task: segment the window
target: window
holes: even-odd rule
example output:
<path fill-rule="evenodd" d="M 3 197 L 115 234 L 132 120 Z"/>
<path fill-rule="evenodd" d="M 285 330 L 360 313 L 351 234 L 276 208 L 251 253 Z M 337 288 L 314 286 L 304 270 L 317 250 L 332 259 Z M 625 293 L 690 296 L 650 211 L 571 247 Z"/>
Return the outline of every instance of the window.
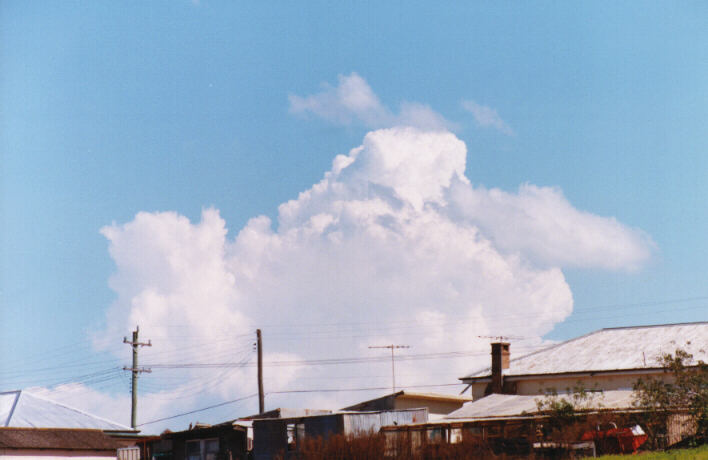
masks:
<path fill-rule="evenodd" d="M 186 456 L 187 460 L 202 460 L 201 453 L 200 441 L 188 441 L 186 444 Z"/>
<path fill-rule="evenodd" d="M 443 429 L 438 427 L 434 428 L 428 428 L 427 432 L 428 438 L 428 442 L 433 443 L 439 443 L 443 441 Z"/>
<path fill-rule="evenodd" d="M 219 451 L 219 440 L 215 437 L 214 439 L 198 440 L 191 440 L 186 442 L 186 460 L 215 460 Z"/>
<path fill-rule="evenodd" d="M 451 444 L 460 443 L 463 441 L 463 435 L 462 428 L 451 428 L 450 433 L 450 442 Z"/>

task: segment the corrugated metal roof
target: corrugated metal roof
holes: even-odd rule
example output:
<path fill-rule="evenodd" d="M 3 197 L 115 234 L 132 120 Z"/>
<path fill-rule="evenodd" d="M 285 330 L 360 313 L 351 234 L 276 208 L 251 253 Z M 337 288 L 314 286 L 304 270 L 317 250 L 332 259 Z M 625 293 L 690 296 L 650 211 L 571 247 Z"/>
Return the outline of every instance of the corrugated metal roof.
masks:
<path fill-rule="evenodd" d="M 109 451 L 116 451 L 122 444 L 106 435 L 100 430 L 76 429 L 12 428 L 0 427 L 0 449 L 47 449 L 70 450 Z"/>
<path fill-rule="evenodd" d="M 463 403 L 471 400 L 472 398 L 467 396 L 461 395 L 448 394 L 436 393 L 426 393 L 416 392 L 402 391 L 401 398 L 406 399 L 424 400 L 435 401 L 453 402 L 458 403 Z"/>
<path fill-rule="evenodd" d="M 332 410 L 314 409 L 292 408 L 278 408 L 259 414 L 255 414 L 237 419 L 238 420 L 251 420 L 260 419 L 283 418 L 291 418 L 315 415 L 324 415 L 331 414 Z"/>
<path fill-rule="evenodd" d="M 107 431 L 135 431 L 130 427 L 95 416 L 74 408 L 48 400 L 21 390 L 0 393 L 0 427 L 31 428 L 80 428 L 97 429 Z"/>
<path fill-rule="evenodd" d="M 708 361 L 708 322 L 614 328 L 603 329 L 518 358 L 513 358 L 513 346 L 510 368 L 503 371 L 505 376 L 523 375 L 554 374 L 587 371 L 604 371 L 660 367 L 656 358 L 662 354 L 674 352 L 677 348 L 681 348 L 692 354 L 695 360 Z M 491 369 L 486 367 L 461 379 L 470 379 L 490 376 Z"/>
<path fill-rule="evenodd" d="M 461 404 L 473 399 L 467 396 L 450 394 L 417 392 L 411 392 L 404 389 L 394 393 L 389 393 L 383 396 L 361 402 L 346 407 L 341 410 L 348 411 L 387 410 L 391 409 L 395 400 L 413 400 L 427 402 L 440 402 L 457 403 Z M 385 409 L 384 406 L 390 406 L 390 409 Z"/>
<path fill-rule="evenodd" d="M 544 396 L 538 395 L 514 395 L 492 394 L 478 400 L 466 403 L 459 409 L 447 415 L 444 420 L 457 419 L 482 419 L 528 415 L 538 413 L 537 401 L 543 400 Z M 628 409 L 632 407 L 633 395 L 632 390 L 611 390 L 592 394 L 589 407 L 609 409 Z"/>

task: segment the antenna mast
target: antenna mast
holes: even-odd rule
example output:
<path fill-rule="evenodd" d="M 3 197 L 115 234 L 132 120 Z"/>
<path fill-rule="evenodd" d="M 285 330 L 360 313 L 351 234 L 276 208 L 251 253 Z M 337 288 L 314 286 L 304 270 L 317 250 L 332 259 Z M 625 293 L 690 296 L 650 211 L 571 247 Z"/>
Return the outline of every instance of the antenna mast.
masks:
<path fill-rule="evenodd" d="M 368 349 L 390 349 L 391 351 L 392 378 L 392 389 L 394 394 L 396 392 L 395 375 L 395 364 L 394 349 L 406 349 L 411 347 L 407 345 L 398 345 L 390 344 L 392 345 L 376 346 L 369 346 Z"/>

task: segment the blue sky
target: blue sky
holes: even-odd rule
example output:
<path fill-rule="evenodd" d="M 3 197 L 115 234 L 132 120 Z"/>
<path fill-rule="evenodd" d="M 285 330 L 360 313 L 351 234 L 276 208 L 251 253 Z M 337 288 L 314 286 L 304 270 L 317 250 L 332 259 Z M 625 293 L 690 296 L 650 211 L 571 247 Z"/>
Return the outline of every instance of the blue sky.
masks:
<path fill-rule="evenodd" d="M 278 218 L 278 206 L 313 186 L 332 166 L 332 158 L 362 144 L 365 134 L 375 128 L 359 122 L 333 123 L 313 113 L 293 113 L 288 96 L 308 96 L 337 85 L 338 77 L 357 73 L 393 113 L 406 101 L 424 104 L 453 124 L 452 131 L 467 147 L 465 176 L 475 185 L 515 193 L 520 184 L 559 188 L 573 207 L 645 232 L 654 243 L 650 258 L 636 270 L 617 270 L 575 265 L 561 267 L 578 310 L 544 336 L 556 341 L 608 326 L 705 320 L 708 309 L 708 209 L 704 203 L 708 192 L 708 6 L 699 2 L 651 4 L 596 2 L 569 4 L 558 2 L 510 3 L 363 2 L 332 6 L 331 2 L 238 4 L 205 0 L 200 2 L 3 2 L 0 6 L 0 93 L 1 215 L 0 344 L 3 356 L 25 357 L 62 346 L 78 358 L 101 360 L 105 353 L 88 346 L 75 350 L 68 345 L 88 342 L 93 332 L 106 330 L 107 312 L 118 296 L 107 284 L 116 267 L 100 228 L 132 222 L 138 212 L 173 211 L 197 223 L 205 207 L 218 209 L 232 240 L 255 215 Z M 494 110 L 513 133 L 480 125 L 461 102 L 471 101 Z M 586 311 L 601 306 L 596 315 Z"/>

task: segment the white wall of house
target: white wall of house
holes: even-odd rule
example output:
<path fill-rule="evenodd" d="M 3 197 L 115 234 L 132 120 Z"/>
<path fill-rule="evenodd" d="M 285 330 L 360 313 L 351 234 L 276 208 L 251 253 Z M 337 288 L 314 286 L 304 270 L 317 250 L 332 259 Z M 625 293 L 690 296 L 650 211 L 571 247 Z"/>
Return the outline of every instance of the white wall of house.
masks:
<path fill-rule="evenodd" d="M 426 407 L 428 408 L 429 416 L 432 414 L 441 415 L 445 415 L 462 407 L 464 401 L 450 401 L 430 400 L 426 400 L 418 398 L 414 399 L 400 398 L 395 399 L 395 405 L 394 409 L 400 410 L 405 409 L 412 409 Z"/>
<path fill-rule="evenodd" d="M 555 389 L 558 393 L 565 392 L 569 387 L 572 391 L 579 383 L 587 390 L 600 390 L 604 391 L 628 389 L 632 389 L 638 378 L 655 378 L 659 377 L 666 380 L 671 380 L 671 374 L 658 374 L 654 373 L 643 375 L 634 373 L 626 375 L 607 375 L 601 374 L 592 376 L 572 377 L 554 378 L 550 375 L 540 376 L 532 379 L 516 381 L 516 394 L 523 395 L 545 395 L 548 389 Z M 477 400 L 484 397 L 484 393 L 488 383 L 474 383 L 471 389 L 473 399 Z"/>

